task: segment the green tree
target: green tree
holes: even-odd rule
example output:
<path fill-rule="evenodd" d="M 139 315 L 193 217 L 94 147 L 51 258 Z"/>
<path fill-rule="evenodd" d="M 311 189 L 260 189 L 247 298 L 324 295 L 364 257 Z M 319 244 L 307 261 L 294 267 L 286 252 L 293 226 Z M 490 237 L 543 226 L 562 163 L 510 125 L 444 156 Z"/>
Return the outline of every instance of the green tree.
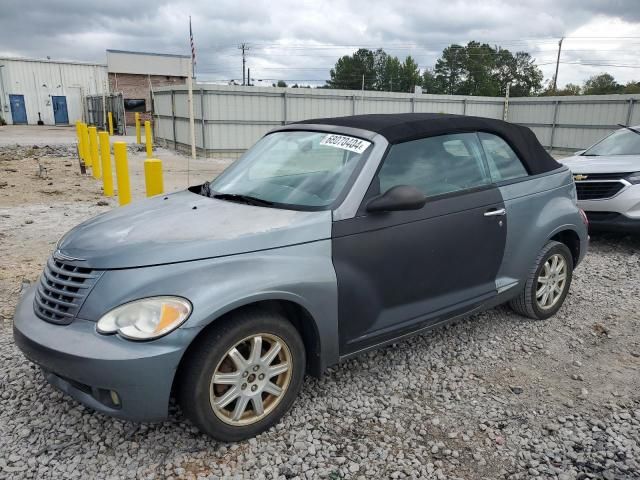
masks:
<path fill-rule="evenodd" d="M 375 65 L 375 54 L 371 50 L 365 49 L 359 49 L 352 55 L 347 55 L 340 58 L 336 63 L 334 68 L 330 70 L 331 79 L 326 83 L 330 88 L 360 90 L 363 85 L 363 75 L 364 77 L 364 89 L 373 91 L 376 84 Z"/>
<path fill-rule="evenodd" d="M 508 50 L 473 41 L 464 46 L 451 45 L 443 50 L 441 57 L 437 60 L 433 74 L 423 75 L 423 85 L 430 93 L 439 93 L 496 96 L 505 94 L 509 84 L 511 96 L 528 96 L 537 94 L 542 90 L 543 74 L 529 54 L 525 52 L 517 52 L 513 54 Z"/>
<path fill-rule="evenodd" d="M 327 83 L 328 88 L 354 89 L 358 90 L 362 88 L 362 82 L 364 74 L 364 89 L 369 90 L 407 92 L 413 91 L 414 87 L 422 83 L 419 67 L 413 58 L 409 55 L 402 63 L 397 57 L 389 55 L 381 49 L 375 51 L 364 49 L 359 49 L 353 55 L 341 57 L 330 72 L 331 78 Z"/>
<path fill-rule="evenodd" d="M 440 84 L 444 86 L 445 90 L 443 93 L 452 94 L 460 94 L 464 83 L 466 71 L 464 66 L 466 61 L 466 55 L 465 48 L 459 45 L 454 44 L 445 48 L 441 56 L 436 62 L 434 70 L 436 81 Z"/>
<path fill-rule="evenodd" d="M 416 85 L 421 85 L 421 80 L 420 71 L 418 65 L 411 56 L 407 56 L 400 67 L 400 75 L 398 89 L 397 91 L 406 92 L 410 93 L 414 91 Z"/>
<path fill-rule="evenodd" d="M 583 90 L 583 94 L 588 95 L 598 95 L 622 93 L 624 87 L 616 82 L 613 76 L 607 73 L 601 73 L 593 76 L 584 82 Z"/>
<path fill-rule="evenodd" d="M 277 84 L 276 85 L 277 87 L 281 87 L 282 88 L 287 87 L 287 83 L 286 82 L 282 80 L 278 80 Z"/>
<path fill-rule="evenodd" d="M 510 95 L 516 97 L 521 97 L 535 95 L 541 93 L 543 82 L 543 74 L 539 67 L 535 66 L 534 59 L 526 52 L 516 52 L 514 57 L 515 63 L 515 68 L 510 83 Z M 500 93 L 504 95 L 504 90 L 507 84 L 502 84 Z"/>
<path fill-rule="evenodd" d="M 463 66 L 463 75 L 464 79 L 461 83 L 460 92 L 469 95 L 495 96 L 499 94 L 500 86 L 496 79 L 496 51 L 487 44 L 480 44 L 479 42 L 471 41 L 464 47 Z"/>
<path fill-rule="evenodd" d="M 629 81 L 624 87 L 623 93 L 628 94 L 636 94 L 640 93 L 640 82 L 633 81 Z"/>
<path fill-rule="evenodd" d="M 423 93 L 432 94 L 446 94 L 446 87 L 436 76 L 433 70 L 425 69 L 422 76 L 422 81 Z"/>
<path fill-rule="evenodd" d="M 375 64 L 376 90 L 385 91 L 399 91 L 402 64 L 397 57 L 391 56 L 382 50 L 378 50 L 375 54 Z"/>
<path fill-rule="evenodd" d="M 554 94 L 554 95 L 563 96 L 574 96 L 581 95 L 582 91 L 582 88 L 578 85 L 570 83 L 565 85 L 563 89 L 558 89 Z"/>

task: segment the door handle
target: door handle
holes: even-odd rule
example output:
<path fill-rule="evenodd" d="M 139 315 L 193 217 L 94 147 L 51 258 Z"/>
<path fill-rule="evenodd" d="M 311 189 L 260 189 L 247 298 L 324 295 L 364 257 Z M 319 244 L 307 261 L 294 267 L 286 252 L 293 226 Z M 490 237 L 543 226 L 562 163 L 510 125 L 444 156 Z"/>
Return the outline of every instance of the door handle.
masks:
<path fill-rule="evenodd" d="M 486 211 L 484 214 L 485 217 L 499 216 L 503 216 L 506 215 L 506 210 L 505 208 L 502 208 L 498 209 L 494 209 Z"/>

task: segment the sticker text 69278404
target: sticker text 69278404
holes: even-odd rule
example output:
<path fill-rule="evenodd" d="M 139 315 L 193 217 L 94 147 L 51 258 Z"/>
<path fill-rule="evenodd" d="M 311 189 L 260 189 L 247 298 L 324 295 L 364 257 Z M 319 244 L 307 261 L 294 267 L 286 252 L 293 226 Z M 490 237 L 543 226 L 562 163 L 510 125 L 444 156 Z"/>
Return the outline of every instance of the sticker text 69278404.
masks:
<path fill-rule="evenodd" d="M 358 138 L 348 136 L 333 134 L 328 134 L 320 141 L 320 145 L 323 145 L 338 148 L 354 152 L 360 154 L 366 150 L 372 143 Z"/>

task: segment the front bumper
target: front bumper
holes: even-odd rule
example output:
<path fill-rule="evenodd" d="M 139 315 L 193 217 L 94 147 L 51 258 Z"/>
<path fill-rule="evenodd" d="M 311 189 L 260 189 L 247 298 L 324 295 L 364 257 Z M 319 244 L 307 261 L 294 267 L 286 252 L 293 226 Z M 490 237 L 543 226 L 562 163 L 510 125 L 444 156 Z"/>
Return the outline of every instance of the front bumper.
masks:
<path fill-rule="evenodd" d="M 589 221 L 589 227 L 590 231 L 603 231 L 627 233 L 640 233 L 640 218 L 636 219 L 628 217 L 622 214 L 615 212 L 586 211 L 587 217 Z"/>
<path fill-rule="evenodd" d="M 105 414 L 133 421 L 159 421 L 167 417 L 170 394 L 176 370 L 186 348 L 197 333 L 198 329 L 189 328 L 179 329 L 160 339 L 148 342 L 132 342 L 113 335 L 105 336 L 95 332 L 95 322 L 75 318 L 71 324 L 63 326 L 49 323 L 34 316 L 33 305 L 35 287 L 31 287 L 22 298 L 16 310 L 13 326 L 15 342 L 27 358 L 41 367 L 48 382 L 87 406 Z M 112 392 L 116 392 L 118 401 L 114 404 Z"/>

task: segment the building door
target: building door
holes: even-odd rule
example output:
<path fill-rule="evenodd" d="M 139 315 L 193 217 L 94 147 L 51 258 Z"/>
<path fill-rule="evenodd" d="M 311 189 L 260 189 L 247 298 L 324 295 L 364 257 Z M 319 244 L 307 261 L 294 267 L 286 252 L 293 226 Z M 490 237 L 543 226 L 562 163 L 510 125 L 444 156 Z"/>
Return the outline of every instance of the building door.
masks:
<path fill-rule="evenodd" d="M 65 125 L 69 124 L 69 121 L 67 108 L 66 97 L 64 96 L 51 96 L 53 108 L 55 125 L 59 125 L 61 124 Z"/>
<path fill-rule="evenodd" d="M 9 97 L 12 119 L 14 124 L 27 124 L 27 118 L 24 97 L 24 95 L 16 95 L 10 94 Z"/>

